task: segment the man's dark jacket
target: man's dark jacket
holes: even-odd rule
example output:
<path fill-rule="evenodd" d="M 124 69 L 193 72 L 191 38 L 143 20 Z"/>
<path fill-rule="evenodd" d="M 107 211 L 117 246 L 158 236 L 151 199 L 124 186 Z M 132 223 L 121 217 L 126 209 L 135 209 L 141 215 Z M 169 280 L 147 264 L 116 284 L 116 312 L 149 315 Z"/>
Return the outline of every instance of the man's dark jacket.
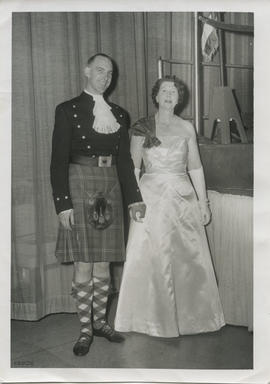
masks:
<path fill-rule="evenodd" d="M 92 157 L 110 155 L 116 156 L 116 165 L 119 179 L 126 204 L 143 201 L 137 184 L 134 173 L 134 166 L 131 158 L 128 131 L 128 117 L 126 111 L 117 105 L 110 103 L 111 111 L 120 125 L 119 131 L 109 134 L 102 134 L 97 132 L 92 128 L 94 120 L 93 112 L 94 102 L 93 97 L 84 92 L 79 96 L 56 106 L 55 119 L 55 123 L 52 143 L 51 170 L 51 181 L 55 206 L 57 214 L 62 211 L 73 207 L 70 195 L 69 186 L 69 166 L 72 156 L 77 155 Z"/>

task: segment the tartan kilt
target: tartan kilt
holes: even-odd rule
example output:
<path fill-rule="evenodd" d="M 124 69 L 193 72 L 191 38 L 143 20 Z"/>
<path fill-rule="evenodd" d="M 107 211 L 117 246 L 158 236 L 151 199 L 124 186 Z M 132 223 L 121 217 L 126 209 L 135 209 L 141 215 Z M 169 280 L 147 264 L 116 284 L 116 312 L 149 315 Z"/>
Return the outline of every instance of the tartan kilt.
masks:
<path fill-rule="evenodd" d="M 69 179 L 70 193 L 73 205 L 74 213 L 74 225 L 71 231 L 64 229 L 62 225 L 59 225 L 57 241 L 55 254 L 57 259 L 60 263 L 80 262 L 118 262 L 126 260 L 125 259 L 122 197 L 116 166 L 106 167 L 101 167 L 77 164 L 70 164 L 69 171 Z M 88 215 L 89 209 L 89 201 L 96 193 L 102 193 L 105 197 L 109 199 L 112 210 L 112 223 L 106 228 L 101 230 L 95 228 L 90 224 Z"/>

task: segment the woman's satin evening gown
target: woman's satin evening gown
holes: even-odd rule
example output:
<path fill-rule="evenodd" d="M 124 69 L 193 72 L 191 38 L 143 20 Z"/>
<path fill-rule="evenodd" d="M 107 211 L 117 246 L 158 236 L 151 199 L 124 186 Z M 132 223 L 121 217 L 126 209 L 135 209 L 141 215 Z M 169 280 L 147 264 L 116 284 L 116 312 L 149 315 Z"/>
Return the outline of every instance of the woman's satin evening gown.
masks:
<path fill-rule="evenodd" d="M 221 328 L 225 323 L 215 276 L 204 227 L 201 223 L 198 202 L 192 185 L 186 172 L 188 157 L 188 147 L 187 138 L 179 136 L 160 136 L 161 146 L 143 149 L 143 158 L 145 170 L 139 184 L 144 201 L 147 207 L 144 223 L 131 222 L 127 250 L 127 256 L 124 268 L 115 322 L 115 329 L 124 332 L 132 331 L 160 337 L 176 337 L 181 335 L 215 331 Z"/>

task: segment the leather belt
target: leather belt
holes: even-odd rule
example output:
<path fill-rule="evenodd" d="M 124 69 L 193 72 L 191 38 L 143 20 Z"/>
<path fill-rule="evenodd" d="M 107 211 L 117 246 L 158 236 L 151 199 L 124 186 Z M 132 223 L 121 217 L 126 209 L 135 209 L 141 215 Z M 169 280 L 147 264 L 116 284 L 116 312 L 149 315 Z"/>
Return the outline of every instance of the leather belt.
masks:
<path fill-rule="evenodd" d="M 111 167 L 111 166 L 116 164 L 116 156 L 111 155 L 107 156 L 99 156 L 95 155 L 89 156 L 73 155 L 71 159 L 71 163 L 76 164 L 85 165 L 95 167 Z"/>

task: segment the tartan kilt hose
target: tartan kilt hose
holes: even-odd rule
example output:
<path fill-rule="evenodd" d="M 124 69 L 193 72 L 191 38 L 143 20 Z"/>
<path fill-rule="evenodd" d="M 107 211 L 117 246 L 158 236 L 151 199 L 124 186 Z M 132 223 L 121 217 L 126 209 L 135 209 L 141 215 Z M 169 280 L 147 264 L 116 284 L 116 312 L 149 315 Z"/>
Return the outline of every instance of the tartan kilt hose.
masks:
<path fill-rule="evenodd" d="M 74 213 L 74 225 L 72 231 L 65 230 L 61 224 L 59 226 L 56 248 L 56 257 L 60 263 L 81 262 L 117 262 L 126 260 L 125 259 L 122 197 L 116 166 L 106 167 L 102 167 L 77 164 L 70 164 L 69 169 L 69 175 L 70 193 L 73 205 Z M 91 209 L 96 196 L 103 197 L 103 201 L 108 202 L 110 217 L 109 225 L 104 229 L 96 229 L 91 222 Z"/>

